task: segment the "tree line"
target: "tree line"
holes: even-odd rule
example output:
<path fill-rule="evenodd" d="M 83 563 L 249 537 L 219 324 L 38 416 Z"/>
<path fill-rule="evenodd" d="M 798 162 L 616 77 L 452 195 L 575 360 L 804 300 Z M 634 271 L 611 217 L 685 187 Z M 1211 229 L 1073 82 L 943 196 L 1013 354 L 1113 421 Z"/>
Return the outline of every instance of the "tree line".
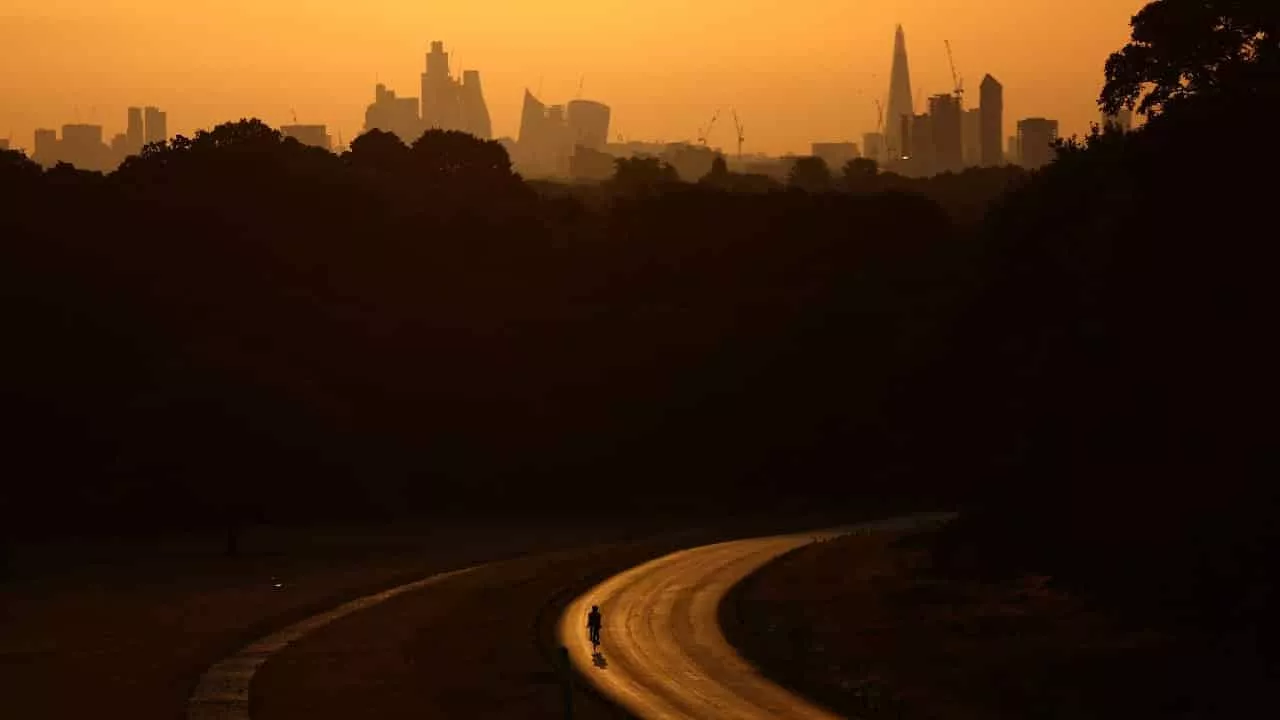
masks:
<path fill-rule="evenodd" d="M 15 471 L 7 492 L 16 525 L 75 528 L 199 524 L 230 515 L 281 520 L 330 513 L 451 512 L 570 507 L 594 484 L 615 486 L 620 510 L 714 498 L 795 491 L 794 484 L 770 468 L 835 458 L 851 408 L 872 408 L 925 355 L 963 282 L 947 276 L 976 211 L 1025 174 L 1016 168 L 972 171 L 965 182 L 943 179 L 906 188 L 814 193 L 772 186 L 742 190 L 704 183 L 663 182 L 657 161 L 621 161 L 615 180 L 600 188 L 547 187 L 522 181 L 500 145 L 457 132 L 430 131 L 410 146 L 377 130 L 361 136 L 343 156 L 303 146 L 257 120 L 242 120 L 145 148 L 107 176 L 62 165 L 45 171 L 13 152 L 3 159 L 3 268 L 9 341 L 3 364 Z M 844 479 L 816 481 L 815 494 L 847 491 Z"/>

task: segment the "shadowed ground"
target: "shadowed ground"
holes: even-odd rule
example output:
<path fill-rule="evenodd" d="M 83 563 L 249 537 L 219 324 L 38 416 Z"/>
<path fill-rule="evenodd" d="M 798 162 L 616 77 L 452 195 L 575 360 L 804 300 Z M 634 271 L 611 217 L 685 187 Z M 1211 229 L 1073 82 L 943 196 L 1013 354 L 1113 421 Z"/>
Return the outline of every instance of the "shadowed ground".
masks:
<path fill-rule="evenodd" d="M 0 696 L 5 697 L 5 714 L 29 720 L 88 717 L 184 718 L 188 698 L 201 674 L 213 663 L 272 631 L 350 600 L 401 583 L 483 561 L 625 536 L 642 531 L 623 526 L 558 528 L 481 523 L 427 528 L 288 531 L 252 530 L 244 537 L 242 558 L 221 557 L 221 537 L 146 546 L 86 543 L 58 548 L 19 548 L 14 557 L 17 574 L 0 593 Z"/>
<path fill-rule="evenodd" d="M 968 576 L 945 572 L 932 559 L 937 535 L 900 536 L 892 533 L 848 537 L 800 548 L 767 565 L 731 592 L 721 612 L 727 637 L 742 654 L 776 681 L 849 717 L 906 719 L 917 718 L 974 719 L 1048 717 L 1131 718 L 1203 718 L 1243 716 L 1204 705 L 1207 699 L 1242 710 L 1252 695 L 1234 693 L 1252 684 L 1253 693 L 1266 686 L 1244 674 L 1234 679 L 1234 690 L 1211 675 L 1205 661 L 1166 628 L 1152 622 L 1124 621 L 1099 606 L 1056 585 L 1050 577 L 1029 575 L 1004 578 Z"/>
<path fill-rule="evenodd" d="M 687 532 L 651 540 L 603 545 L 505 561 L 393 599 L 329 624 L 272 656 L 261 668 L 250 689 L 253 720 L 380 718 L 563 718 L 562 688 L 557 668 L 558 624 L 566 606 L 591 586 L 636 565 L 680 549 L 737 537 L 775 533 L 790 528 L 824 524 L 824 519 L 770 519 L 763 521 L 723 520 L 720 527 Z M 628 718 L 628 714 L 603 700 L 589 684 L 574 677 L 575 718 Z"/>

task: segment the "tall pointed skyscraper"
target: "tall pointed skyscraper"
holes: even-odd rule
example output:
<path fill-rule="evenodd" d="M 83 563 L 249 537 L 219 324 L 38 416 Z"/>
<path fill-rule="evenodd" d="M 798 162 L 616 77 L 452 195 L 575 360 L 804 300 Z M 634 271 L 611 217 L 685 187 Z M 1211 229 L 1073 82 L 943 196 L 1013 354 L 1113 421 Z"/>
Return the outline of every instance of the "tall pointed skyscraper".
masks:
<path fill-rule="evenodd" d="M 914 114 L 908 62 L 903 27 L 899 24 L 896 28 L 886 117 L 883 118 L 884 131 L 886 138 L 886 146 L 891 158 L 900 157 L 905 148 L 902 136 L 903 116 L 910 116 Z"/>

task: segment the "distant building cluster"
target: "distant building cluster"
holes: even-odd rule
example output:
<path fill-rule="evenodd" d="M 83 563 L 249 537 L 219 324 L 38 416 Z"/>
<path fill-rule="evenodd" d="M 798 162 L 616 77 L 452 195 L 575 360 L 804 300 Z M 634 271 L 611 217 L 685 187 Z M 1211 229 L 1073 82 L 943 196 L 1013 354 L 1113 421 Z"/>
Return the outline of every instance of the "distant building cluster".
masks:
<path fill-rule="evenodd" d="M 535 175 L 588 176 L 596 174 L 591 168 L 593 159 L 605 150 L 608 140 L 611 111 L 607 105 L 589 100 L 576 99 L 565 105 L 546 106 L 526 89 L 523 102 L 520 125 L 512 155 L 514 163 L 524 172 Z M 597 167 L 604 168 L 604 162 L 596 162 Z M 612 160 L 607 163 L 612 173 Z"/>
<path fill-rule="evenodd" d="M 383 84 L 376 85 L 374 103 L 366 107 L 364 131 L 379 130 L 393 133 L 406 143 L 411 143 L 428 130 L 433 129 L 463 131 L 482 139 L 492 139 L 492 128 L 490 116 L 483 94 L 479 71 L 466 69 L 458 79 L 453 76 L 449 64 L 449 54 L 444 50 L 443 41 L 433 41 L 426 57 L 425 70 L 421 75 L 420 97 L 399 97 Z"/>
<path fill-rule="evenodd" d="M 914 105 L 904 30 L 896 27 L 887 102 L 881 106 L 877 129 L 861 134 L 861 147 L 853 141 L 812 142 L 809 155 L 822 159 L 834 173 L 858 156 L 874 159 L 886 170 L 917 177 L 964 170 L 968 167 L 1016 164 L 1034 169 L 1050 162 L 1059 132 L 1057 120 L 1033 117 L 1016 121 L 1014 134 L 1005 136 L 1002 84 L 989 73 L 981 79 L 978 107 L 965 108 L 963 88 L 958 78 L 953 92 L 931 95 L 922 109 Z M 599 180 L 612 176 L 617 157 L 654 156 L 673 166 L 682 179 L 697 180 L 708 172 L 720 151 L 707 145 L 706 138 L 716 118 L 699 130 L 697 142 L 610 142 L 611 109 L 606 104 L 581 98 L 550 106 L 525 89 L 517 136 L 499 138 L 517 170 L 528 176 Z M 392 133 L 408 144 L 430 129 L 461 131 L 489 141 L 494 133 L 478 70 L 465 70 L 455 77 L 442 41 L 431 41 L 417 97 L 402 97 L 382 83 L 376 85 L 373 102 L 365 110 L 363 132 L 378 130 Z M 167 115 L 156 107 L 129 107 L 125 131 L 105 141 L 101 125 L 64 124 L 60 135 L 53 129 L 36 129 L 32 159 L 48 167 L 64 161 L 83 169 L 109 171 L 149 143 L 168 140 Z M 796 156 L 742 155 L 743 131 L 736 112 L 738 154 L 726 161 L 735 171 L 784 179 Z M 281 126 L 282 136 L 329 151 L 344 151 L 340 136 L 336 146 L 325 125 L 299 123 Z M 1100 125 L 1128 131 L 1133 123 L 1131 110 L 1103 117 Z M 8 148 L 9 141 L 0 139 L 0 149 Z"/>
<path fill-rule="evenodd" d="M 168 139 L 167 114 L 155 107 L 131 107 L 127 109 L 126 131 L 113 136 L 108 144 L 104 139 L 103 126 L 81 123 L 62 125 L 61 138 L 55 129 L 35 129 L 32 160 L 46 167 L 67 163 L 81 169 L 97 171 L 110 171 L 120 164 L 127 156 L 139 154 L 146 144 L 164 142 Z"/>
<path fill-rule="evenodd" d="M 931 95 L 919 114 L 914 106 L 904 32 L 901 26 L 896 28 L 886 115 L 881 116 L 881 128 L 863 135 L 863 147 L 867 155 L 889 170 L 908 176 L 929 176 L 945 172 L 958 172 L 967 167 L 1017 164 L 1036 169 L 1053 159 L 1052 145 L 1058 136 L 1058 121 L 1042 118 L 1027 118 L 1016 122 L 1016 135 L 1005 139 L 1003 85 L 990 74 L 985 75 L 979 87 L 979 105 L 975 108 L 964 107 L 964 91 L 958 80 L 954 92 Z M 1115 122 L 1128 130 L 1128 117 Z"/>
<path fill-rule="evenodd" d="M 506 148 L 517 170 L 532 176 L 609 176 L 613 170 L 612 157 L 603 152 L 609 138 L 610 108 L 600 102 L 578 99 L 563 105 L 546 106 L 526 89 L 517 137 L 497 139 Z M 401 97 L 383 84 L 376 85 L 374 102 L 366 108 L 363 132 L 377 130 L 394 133 L 404 142 L 411 143 L 430 129 L 463 131 L 484 140 L 493 139 L 493 129 L 478 70 L 464 70 L 459 78 L 453 75 L 443 41 L 432 41 L 421 78 L 420 97 Z"/>

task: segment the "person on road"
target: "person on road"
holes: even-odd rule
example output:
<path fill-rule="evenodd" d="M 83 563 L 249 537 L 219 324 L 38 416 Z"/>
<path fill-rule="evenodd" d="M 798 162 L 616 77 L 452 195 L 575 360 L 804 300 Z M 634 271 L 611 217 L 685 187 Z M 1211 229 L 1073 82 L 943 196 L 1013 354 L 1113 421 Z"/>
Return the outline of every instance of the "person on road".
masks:
<path fill-rule="evenodd" d="M 602 617 L 598 605 L 593 605 L 587 617 L 587 625 L 590 641 L 594 648 L 600 644 L 600 635 L 602 624 Z"/>

